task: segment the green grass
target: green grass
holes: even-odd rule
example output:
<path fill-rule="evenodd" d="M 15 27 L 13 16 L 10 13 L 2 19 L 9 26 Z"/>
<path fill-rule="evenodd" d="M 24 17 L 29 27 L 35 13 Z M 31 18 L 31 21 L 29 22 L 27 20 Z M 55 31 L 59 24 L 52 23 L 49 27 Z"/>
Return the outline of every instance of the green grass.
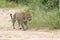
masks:
<path fill-rule="evenodd" d="M 9 8 L 7 7 L 11 8 L 10 7 L 12 8 L 18 6 L 16 3 L 12 2 L 8 2 L 5 0 L 0 0 L 0 8 Z"/>
<path fill-rule="evenodd" d="M 37 9 L 32 11 L 31 11 L 33 15 L 32 21 L 30 23 L 30 27 L 33 28 L 39 29 L 42 28 L 55 29 L 59 29 L 60 28 L 60 24 L 59 21 L 60 23 L 60 18 L 58 18 L 58 16 L 59 14 L 57 13 L 60 13 L 59 9 L 58 11 L 57 9 L 46 12 L 42 10 Z"/>
<path fill-rule="evenodd" d="M 16 2 L 8 2 L 5 0 L 0 0 L 0 8 L 19 8 L 24 7 L 22 8 L 26 7 L 26 5 L 20 4 L 14 3 Z"/>

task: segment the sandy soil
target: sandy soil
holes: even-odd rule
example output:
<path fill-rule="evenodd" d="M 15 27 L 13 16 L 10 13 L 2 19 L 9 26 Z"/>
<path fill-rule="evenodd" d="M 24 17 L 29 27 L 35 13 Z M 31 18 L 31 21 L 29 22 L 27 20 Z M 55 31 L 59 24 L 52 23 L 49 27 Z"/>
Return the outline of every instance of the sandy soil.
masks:
<path fill-rule="evenodd" d="M 33 30 L 29 31 L 31 30 L 24 31 L 16 29 L 13 29 L 12 26 L 11 20 L 9 15 L 10 13 L 14 13 L 14 12 L 19 10 L 17 9 L 6 9 L 2 8 L 4 9 L 0 9 L 0 40 L 60 40 L 60 30 L 52 31 L 47 31 L 49 30 L 44 31 L 40 30 L 41 31 L 31 31 Z"/>

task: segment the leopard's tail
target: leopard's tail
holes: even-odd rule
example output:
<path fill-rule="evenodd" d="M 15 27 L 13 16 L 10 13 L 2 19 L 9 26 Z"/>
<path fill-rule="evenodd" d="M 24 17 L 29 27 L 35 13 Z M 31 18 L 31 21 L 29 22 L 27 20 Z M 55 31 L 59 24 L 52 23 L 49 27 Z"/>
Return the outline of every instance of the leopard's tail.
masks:
<path fill-rule="evenodd" d="M 10 16 L 12 20 L 12 12 L 10 15 Z"/>

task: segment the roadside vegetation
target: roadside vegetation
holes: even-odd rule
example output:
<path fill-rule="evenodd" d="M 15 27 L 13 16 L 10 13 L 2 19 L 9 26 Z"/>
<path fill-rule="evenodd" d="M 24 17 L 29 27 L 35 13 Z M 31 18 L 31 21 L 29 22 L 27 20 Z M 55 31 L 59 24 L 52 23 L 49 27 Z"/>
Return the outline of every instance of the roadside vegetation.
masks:
<path fill-rule="evenodd" d="M 16 8 L 23 7 L 21 8 L 25 7 L 26 8 L 25 11 L 31 13 L 33 15 L 32 20 L 29 24 L 29 27 L 32 28 L 38 29 L 42 28 L 55 29 L 60 29 L 60 15 L 59 4 L 59 0 L 0 0 L 0 8 L 13 8 L 18 7 Z"/>

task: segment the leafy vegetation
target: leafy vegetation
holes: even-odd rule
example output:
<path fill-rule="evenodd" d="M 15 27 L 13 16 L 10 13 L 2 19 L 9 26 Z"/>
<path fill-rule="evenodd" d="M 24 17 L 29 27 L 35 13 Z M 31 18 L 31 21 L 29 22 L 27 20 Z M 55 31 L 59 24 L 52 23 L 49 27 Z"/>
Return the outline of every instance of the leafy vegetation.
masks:
<path fill-rule="evenodd" d="M 60 15 L 59 4 L 59 0 L 0 0 L 0 7 L 15 7 L 24 6 L 28 7 L 28 8 L 27 12 L 31 13 L 33 15 L 33 19 L 32 20 L 29 24 L 31 25 L 28 25 L 32 28 L 37 28 L 35 29 L 42 28 L 47 28 L 52 29 L 56 29 L 60 28 Z"/>

